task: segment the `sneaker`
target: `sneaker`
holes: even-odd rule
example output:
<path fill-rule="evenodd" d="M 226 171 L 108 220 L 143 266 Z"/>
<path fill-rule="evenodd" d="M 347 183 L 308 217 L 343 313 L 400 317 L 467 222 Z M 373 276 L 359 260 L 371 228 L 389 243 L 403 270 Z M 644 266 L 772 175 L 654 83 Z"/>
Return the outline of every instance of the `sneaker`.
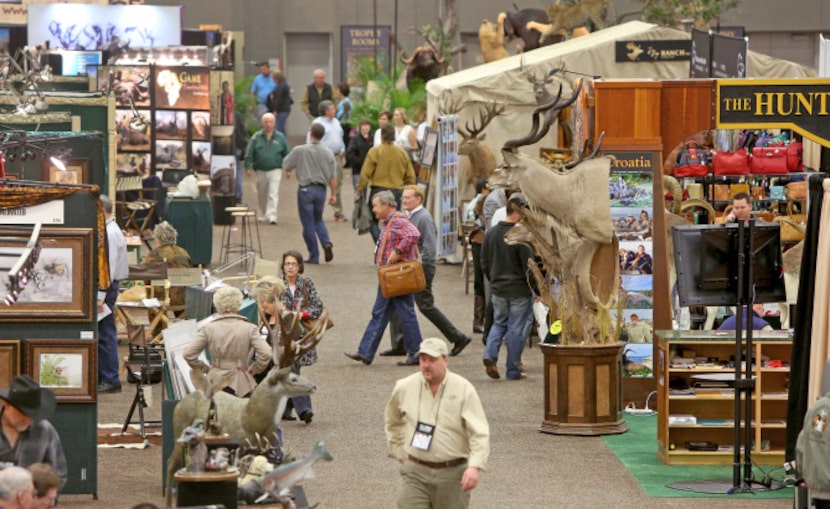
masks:
<path fill-rule="evenodd" d="M 348 221 L 348 219 L 341 213 L 337 213 L 334 215 L 334 219 L 336 222 L 340 222 L 343 223 Z"/>
<path fill-rule="evenodd" d="M 485 367 L 486 374 L 491 378 L 494 379 L 499 379 L 500 375 L 497 367 L 495 362 L 489 359 L 484 358 L 483 362 Z"/>

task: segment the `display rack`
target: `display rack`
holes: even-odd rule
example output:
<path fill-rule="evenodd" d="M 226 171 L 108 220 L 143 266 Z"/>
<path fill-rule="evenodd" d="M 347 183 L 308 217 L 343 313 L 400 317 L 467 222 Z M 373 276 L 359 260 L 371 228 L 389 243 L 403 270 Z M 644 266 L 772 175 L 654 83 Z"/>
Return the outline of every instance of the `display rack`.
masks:
<path fill-rule="evenodd" d="M 656 331 L 657 355 L 655 370 L 658 380 L 658 456 L 664 464 L 711 465 L 728 465 L 733 461 L 732 437 L 734 424 L 733 411 L 734 394 L 729 387 L 694 387 L 695 375 L 716 374 L 733 374 L 734 370 L 727 366 L 735 350 L 734 331 Z M 754 331 L 751 356 L 747 353 L 744 357 L 752 359 L 748 372 L 755 378 L 755 386 L 752 392 L 752 414 L 749 419 L 753 446 L 752 458 L 755 463 L 763 465 L 781 465 L 784 460 L 786 440 L 787 394 L 790 371 L 788 364 L 792 345 L 791 335 L 786 331 Z M 686 443 L 709 442 L 719 445 L 715 451 L 689 450 Z"/>
<path fill-rule="evenodd" d="M 438 257 L 453 257 L 458 249 L 458 230 L 459 226 L 458 209 L 458 136 L 457 131 L 458 115 L 447 115 L 438 118 L 438 130 L 439 134 L 437 174 L 436 185 L 439 191 L 436 195 L 436 225 L 439 233 L 438 252 Z"/>

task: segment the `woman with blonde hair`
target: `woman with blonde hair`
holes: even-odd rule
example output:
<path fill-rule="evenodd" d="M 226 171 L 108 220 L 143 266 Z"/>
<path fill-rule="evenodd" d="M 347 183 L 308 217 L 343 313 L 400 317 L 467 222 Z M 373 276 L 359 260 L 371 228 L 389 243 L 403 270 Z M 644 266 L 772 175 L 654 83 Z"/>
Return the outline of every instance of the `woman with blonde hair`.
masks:
<path fill-rule="evenodd" d="M 232 287 L 223 287 L 216 291 L 213 298 L 213 304 L 220 316 L 205 326 L 184 349 L 183 356 L 192 369 L 204 372 L 214 387 L 226 376 L 230 374 L 230 380 L 225 390 L 240 397 L 246 397 L 257 386 L 253 375 L 263 372 L 267 367 L 271 358 L 271 352 L 266 341 L 260 336 L 258 327 L 237 313 L 243 304 L 243 295 L 239 289 Z M 197 357 L 206 348 L 210 351 L 211 361 L 209 365 Z M 254 353 L 254 363 L 249 366 L 248 359 L 252 349 Z"/>
<path fill-rule="evenodd" d="M 418 147 L 416 134 L 416 130 L 410 125 L 406 110 L 402 107 L 394 108 L 393 119 L 396 134 L 395 139 L 395 145 L 405 150 L 412 158 L 413 154 L 417 153 Z"/>

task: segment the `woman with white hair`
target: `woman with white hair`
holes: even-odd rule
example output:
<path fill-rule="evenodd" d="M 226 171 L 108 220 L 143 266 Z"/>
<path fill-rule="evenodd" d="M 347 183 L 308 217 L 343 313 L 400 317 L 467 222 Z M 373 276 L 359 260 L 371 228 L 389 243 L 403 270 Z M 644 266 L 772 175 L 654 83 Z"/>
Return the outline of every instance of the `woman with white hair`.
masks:
<path fill-rule="evenodd" d="M 188 252 L 183 248 L 177 245 L 177 231 L 168 221 L 163 221 L 154 228 L 154 235 L 156 246 L 144 259 L 141 263 L 165 262 L 168 268 L 192 268 L 192 263 L 191 258 Z M 179 307 L 185 304 L 186 287 L 174 287 L 170 289 L 170 305 Z M 161 287 L 156 287 L 156 295 L 161 295 L 163 291 Z"/>
<path fill-rule="evenodd" d="M 232 287 L 223 287 L 216 291 L 213 298 L 213 303 L 219 316 L 203 328 L 185 348 L 183 356 L 192 369 L 204 372 L 215 389 L 220 380 L 230 373 L 230 381 L 224 390 L 241 397 L 246 397 L 257 386 L 253 375 L 265 371 L 271 358 L 271 351 L 266 342 L 260 335 L 257 327 L 238 313 L 243 301 L 243 295 L 239 289 Z M 211 361 L 208 365 L 197 357 L 206 347 L 210 353 Z M 248 361 L 251 350 L 255 353 L 253 364 L 249 366 Z"/>

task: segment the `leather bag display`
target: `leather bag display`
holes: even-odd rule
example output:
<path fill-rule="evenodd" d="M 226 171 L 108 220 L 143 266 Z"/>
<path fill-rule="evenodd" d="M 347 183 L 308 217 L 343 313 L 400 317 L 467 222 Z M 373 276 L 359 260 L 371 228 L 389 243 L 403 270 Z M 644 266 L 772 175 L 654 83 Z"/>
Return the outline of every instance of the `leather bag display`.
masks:
<path fill-rule="evenodd" d="M 717 151 L 714 156 L 712 166 L 715 175 L 748 175 L 750 172 L 750 153 L 744 148 L 739 150 L 730 152 L 724 151 Z"/>
<path fill-rule="evenodd" d="M 715 184 L 713 187 L 714 201 L 725 201 L 729 200 L 730 196 L 730 186 L 727 184 Z"/>
<path fill-rule="evenodd" d="M 743 193 L 750 194 L 750 188 L 749 184 L 737 183 L 730 185 L 729 192 L 729 200 L 739 193 Z"/>
<path fill-rule="evenodd" d="M 793 141 L 787 145 L 787 167 L 790 172 L 803 172 L 803 148 L 801 142 Z"/>
<path fill-rule="evenodd" d="M 378 277 L 382 295 L 386 298 L 391 298 L 418 292 L 426 288 L 426 281 L 421 262 L 418 260 L 411 260 L 384 266 L 378 268 Z"/>
<path fill-rule="evenodd" d="M 788 167 L 788 160 L 787 147 L 782 145 L 767 147 L 756 147 L 753 151 L 751 161 L 751 172 L 754 174 L 785 174 L 789 172 Z"/>
<path fill-rule="evenodd" d="M 799 182 L 792 182 L 786 185 L 786 194 L 788 199 L 793 200 L 802 200 L 807 199 L 807 181 L 803 181 Z"/>
<path fill-rule="evenodd" d="M 774 220 L 780 224 L 780 240 L 783 242 L 798 242 L 804 239 L 806 230 L 806 215 L 798 212 L 794 204 L 791 201 L 787 206 L 787 216 L 777 216 Z"/>
<path fill-rule="evenodd" d="M 698 177 L 707 175 L 709 172 L 709 163 L 707 155 L 705 151 L 697 148 L 684 148 L 679 152 L 675 166 L 674 175 L 676 178 L 689 177 Z"/>
<path fill-rule="evenodd" d="M 686 189 L 688 192 L 688 199 L 703 199 L 703 185 L 699 183 L 689 183 Z"/>

